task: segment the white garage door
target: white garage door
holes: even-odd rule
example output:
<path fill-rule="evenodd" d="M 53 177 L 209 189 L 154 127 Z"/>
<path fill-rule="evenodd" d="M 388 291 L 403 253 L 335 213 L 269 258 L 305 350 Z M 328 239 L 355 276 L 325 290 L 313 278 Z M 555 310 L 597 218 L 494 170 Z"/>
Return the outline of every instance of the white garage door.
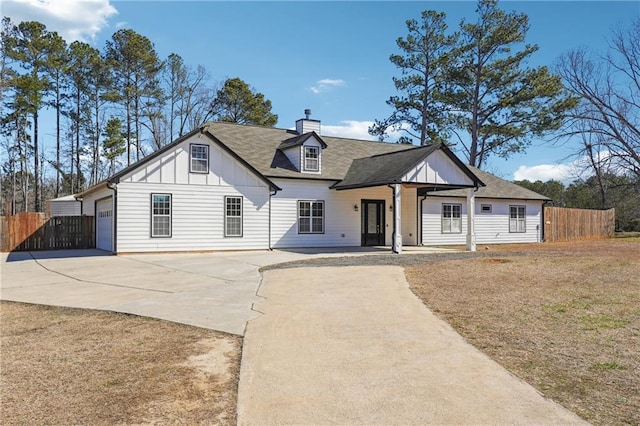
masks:
<path fill-rule="evenodd" d="M 112 252 L 113 250 L 113 208 L 112 197 L 96 202 L 96 248 Z"/>

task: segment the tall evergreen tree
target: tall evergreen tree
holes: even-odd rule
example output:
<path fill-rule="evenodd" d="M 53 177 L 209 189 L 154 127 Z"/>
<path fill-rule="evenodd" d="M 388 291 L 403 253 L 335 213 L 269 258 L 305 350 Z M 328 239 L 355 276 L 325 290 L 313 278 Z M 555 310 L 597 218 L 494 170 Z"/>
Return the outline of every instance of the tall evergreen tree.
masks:
<path fill-rule="evenodd" d="M 390 97 L 387 102 L 394 110 L 390 117 L 383 120 L 377 120 L 369 130 L 371 134 L 383 139 L 389 129 L 405 132 L 410 137 L 418 139 L 420 145 L 435 141 L 447 140 L 447 106 L 444 96 L 446 85 L 446 72 L 452 59 L 451 51 L 456 39 L 456 35 L 446 35 L 447 26 L 444 13 L 429 10 L 422 12 L 420 23 L 414 19 L 406 21 L 408 32 L 407 38 L 398 38 L 396 42 L 403 55 L 391 54 L 390 59 L 401 71 L 401 77 L 393 77 L 394 85 L 403 94 Z"/>
<path fill-rule="evenodd" d="M 71 120 L 70 157 L 70 171 L 68 175 L 68 184 L 72 192 L 76 192 L 81 190 L 82 186 L 80 182 L 81 158 L 81 140 L 84 136 L 83 132 L 90 124 L 88 105 L 89 80 L 92 70 L 94 61 L 100 57 L 100 52 L 88 44 L 80 41 L 74 41 L 69 48 L 69 60 L 67 64 L 67 71 L 70 81 L 72 102 L 70 111 L 68 113 Z"/>
<path fill-rule="evenodd" d="M 479 0 L 476 22 L 461 21 L 461 36 L 458 47 L 454 50 L 456 61 L 450 69 L 448 78 L 454 87 L 447 98 L 454 111 L 456 127 L 468 134 L 468 138 L 460 137 L 469 164 L 481 168 L 490 155 L 498 155 L 506 159 L 512 154 L 524 151 L 533 138 L 543 137 L 546 132 L 560 128 L 566 111 L 575 105 L 576 100 L 564 94 L 560 76 L 552 74 L 546 67 L 526 68 L 526 60 L 539 49 L 537 45 L 525 45 L 523 49 L 513 52 L 514 48 L 524 43 L 529 26 L 527 14 L 511 12 L 507 14 L 499 8 L 497 0 Z"/>
<path fill-rule="evenodd" d="M 61 174 L 61 117 L 64 111 L 64 103 L 66 99 L 66 93 L 68 79 L 66 73 L 66 65 L 68 61 L 68 48 L 66 42 L 58 35 L 55 33 L 51 40 L 51 50 L 45 68 L 50 81 L 53 98 L 48 104 L 55 109 L 56 117 L 56 178 L 54 192 L 55 197 L 60 196 Z"/>
<path fill-rule="evenodd" d="M 126 152 L 125 142 L 125 136 L 122 130 L 122 123 L 120 119 L 112 117 L 107 122 L 103 135 L 104 136 L 103 143 L 103 150 L 105 158 L 109 161 L 108 175 L 112 175 L 116 170 L 116 160 L 118 157 Z"/>
<path fill-rule="evenodd" d="M 130 29 L 122 29 L 115 33 L 111 40 L 107 42 L 105 55 L 113 73 L 114 85 L 125 112 L 125 118 L 127 149 L 127 164 L 131 164 L 131 145 L 135 146 L 135 158 L 139 161 L 142 147 L 140 127 L 144 104 L 151 101 L 154 96 L 158 96 L 158 74 L 161 68 L 161 64 L 155 51 L 152 42 L 146 37 Z"/>
<path fill-rule="evenodd" d="M 271 113 L 271 101 L 265 99 L 263 94 L 251 89 L 244 81 L 239 78 L 232 78 L 225 81 L 223 87 L 217 93 L 212 106 L 216 119 L 220 121 L 273 127 L 277 123 L 278 115 Z"/>
<path fill-rule="evenodd" d="M 15 78 L 14 83 L 21 103 L 25 105 L 27 111 L 33 119 L 33 135 L 32 140 L 34 152 L 34 207 L 37 212 L 42 210 L 40 186 L 39 118 L 40 109 L 44 106 L 44 100 L 50 89 L 50 83 L 45 73 L 47 66 L 57 34 L 48 31 L 42 23 L 32 21 L 28 22 L 22 22 L 13 28 L 12 35 L 7 40 L 8 47 L 6 51 L 7 56 L 16 61 L 26 72 Z"/>

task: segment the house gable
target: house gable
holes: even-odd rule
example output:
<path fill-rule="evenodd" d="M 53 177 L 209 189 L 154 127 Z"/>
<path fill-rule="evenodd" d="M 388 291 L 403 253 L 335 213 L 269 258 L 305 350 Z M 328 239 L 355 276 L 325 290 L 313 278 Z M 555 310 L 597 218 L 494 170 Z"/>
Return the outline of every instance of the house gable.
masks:
<path fill-rule="evenodd" d="M 431 145 L 369 157 L 354 160 L 344 179 L 333 187 L 338 190 L 359 188 L 399 183 L 407 184 L 426 185 L 433 187 L 444 186 L 451 188 L 480 187 L 485 184 L 479 179 L 444 146 L 439 144 Z"/>
<path fill-rule="evenodd" d="M 268 187 L 277 190 L 279 188 L 209 133 L 198 129 L 177 140 L 109 178 L 109 182 L 117 183 L 121 182 L 138 183 L 210 185 L 215 186 Z"/>
<path fill-rule="evenodd" d="M 414 166 L 400 178 L 403 183 L 410 183 L 444 185 L 454 185 L 475 186 L 474 180 L 441 150 L 436 150 L 423 160 Z"/>

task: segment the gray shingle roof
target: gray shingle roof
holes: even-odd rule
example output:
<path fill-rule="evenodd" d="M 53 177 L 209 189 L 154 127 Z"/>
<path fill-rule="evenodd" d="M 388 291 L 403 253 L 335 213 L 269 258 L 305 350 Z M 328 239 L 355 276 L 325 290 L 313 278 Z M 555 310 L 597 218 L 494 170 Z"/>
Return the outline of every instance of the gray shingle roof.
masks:
<path fill-rule="evenodd" d="M 401 151 L 377 155 L 373 156 L 354 160 L 343 181 L 340 182 L 333 187 L 337 189 L 343 189 L 383 185 L 401 181 L 401 178 L 408 172 L 431 154 L 437 150 L 441 150 L 455 162 L 456 162 L 462 171 L 465 172 L 474 183 L 474 186 L 482 186 L 483 182 L 481 181 L 463 164 L 456 158 L 446 146 L 438 144 L 432 144 L 430 145 L 415 147 Z"/>
<path fill-rule="evenodd" d="M 326 147 L 322 152 L 322 173 L 300 173 L 282 152 L 281 147 L 299 143 L 310 136 L 299 135 L 293 130 L 233 124 L 234 123 L 209 122 L 126 168 L 100 183 L 82 192 L 85 194 L 108 182 L 118 182 L 119 178 L 201 131 L 225 147 L 238 159 L 259 174 L 271 187 L 278 188 L 268 178 L 298 178 L 331 180 L 339 182 L 341 186 L 369 181 L 388 183 L 390 179 L 399 177 L 438 146 L 417 147 L 410 145 L 370 141 L 324 136 L 320 137 Z M 507 198 L 541 200 L 550 200 L 548 198 L 470 166 L 465 166 L 487 186 L 479 188 L 476 196 L 480 198 Z M 431 195 L 465 197 L 467 190 L 448 190 L 428 193 Z"/>
<path fill-rule="evenodd" d="M 321 137 L 314 132 L 309 132 L 311 133 L 307 133 L 293 137 L 289 139 L 285 140 L 280 144 L 278 148 L 282 150 L 296 146 L 302 145 L 305 141 L 311 137 L 315 137 L 321 144 L 322 148 L 328 147 Z"/>
<path fill-rule="evenodd" d="M 531 200 L 550 200 L 550 198 L 537 193 L 510 182 L 471 166 L 466 166 L 487 185 L 479 188 L 476 194 L 476 198 L 520 199 Z M 464 190 L 443 190 L 445 191 L 429 192 L 430 196 L 466 197 L 468 191 Z"/>
<path fill-rule="evenodd" d="M 301 173 L 294 170 L 278 149 L 282 142 L 298 136 L 295 131 L 283 129 L 241 125 L 217 122 L 205 123 L 205 128 L 215 140 L 219 141 L 233 151 L 266 177 L 298 178 L 319 179 L 340 181 L 345 177 L 354 159 L 367 157 L 414 148 L 415 146 L 390 143 L 358 140 L 325 136 L 320 136 L 327 146 L 322 152 L 322 168 L 321 173 Z"/>

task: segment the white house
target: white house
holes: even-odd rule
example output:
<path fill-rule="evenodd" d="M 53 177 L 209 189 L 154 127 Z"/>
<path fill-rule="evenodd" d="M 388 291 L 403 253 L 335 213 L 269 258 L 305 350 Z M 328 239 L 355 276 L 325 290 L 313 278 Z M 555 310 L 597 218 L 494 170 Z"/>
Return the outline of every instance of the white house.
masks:
<path fill-rule="evenodd" d="M 390 246 L 394 252 L 400 252 L 403 245 L 465 244 L 474 251 L 476 243 L 535 242 L 541 239 L 542 204 L 545 197 L 465 165 L 444 145 L 416 146 L 321 136 L 321 122 L 307 117 L 296 122 L 296 130 L 279 129 L 214 122 L 206 124 L 78 195 L 83 214 L 96 216 L 96 247 L 116 253 L 170 251 L 199 251 L 307 247 Z"/>

